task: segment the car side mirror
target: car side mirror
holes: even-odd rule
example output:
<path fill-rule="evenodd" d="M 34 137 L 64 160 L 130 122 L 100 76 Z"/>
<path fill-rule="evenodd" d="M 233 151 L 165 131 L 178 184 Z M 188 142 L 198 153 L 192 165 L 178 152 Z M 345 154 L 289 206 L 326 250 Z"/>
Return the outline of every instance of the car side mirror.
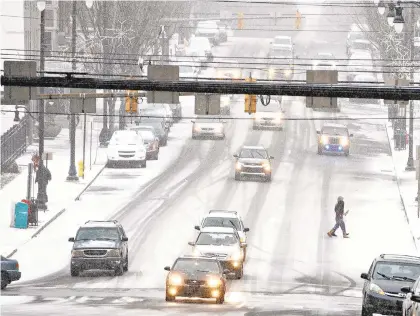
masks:
<path fill-rule="evenodd" d="M 411 287 L 407 286 L 406 286 L 404 287 L 403 287 L 400 289 L 402 293 L 406 293 L 406 294 L 411 292 Z"/>
<path fill-rule="evenodd" d="M 195 246 L 195 243 L 193 242 L 188 242 L 188 245 L 193 246 Z"/>
<path fill-rule="evenodd" d="M 366 280 L 370 280 L 370 278 L 368 274 L 366 273 L 362 273 L 361 276 L 362 279 Z"/>
<path fill-rule="evenodd" d="M 70 242 L 75 242 L 75 238 L 73 237 L 72 237 L 67 240 Z"/>
<path fill-rule="evenodd" d="M 197 230 L 200 231 L 200 227 L 198 225 L 194 227 L 196 231 Z"/>
<path fill-rule="evenodd" d="M 169 271 L 171 270 L 169 266 L 165 266 L 164 269 L 164 270 Z"/>
<path fill-rule="evenodd" d="M 238 158 L 240 156 L 238 154 L 234 154 L 233 157 Z"/>
<path fill-rule="evenodd" d="M 122 240 L 123 242 L 127 242 L 128 240 L 128 238 L 127 237 L 123 237 Z"/>
<path fill-rule="evenodd" d="M 316 131 L 316 132 L 318 135 L 322 133 L 320 131 Z"/>
<path fill-rule="evenodd" d="M 418 295 L 412 295 L 411 298 L 412 301 L 415 302 L 420 303 L 420 296 Z"/>
<path fill-rule="evenodd" d="M 244 231 L 245 232 L 249 232 L 251 230 L 248 228 L 244 228 L 243 232 Z"/>
<path fill-rule="evenodd" d="M 355 135 L 351 134 L 350 133 L 349 137 L 353 137 Z"/>

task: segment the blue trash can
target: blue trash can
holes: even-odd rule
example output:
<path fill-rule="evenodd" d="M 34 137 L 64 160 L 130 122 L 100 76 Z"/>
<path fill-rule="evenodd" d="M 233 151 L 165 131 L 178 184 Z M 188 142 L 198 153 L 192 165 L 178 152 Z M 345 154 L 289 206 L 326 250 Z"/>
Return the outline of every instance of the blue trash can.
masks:
<path fill-rule="evenodd" d="M 24 229 L 28 228 L 28 211 L 29 207 L 28 204 L 22 202 L 18 202 L 15 206 L 15 228 L 24 228 Z"/>

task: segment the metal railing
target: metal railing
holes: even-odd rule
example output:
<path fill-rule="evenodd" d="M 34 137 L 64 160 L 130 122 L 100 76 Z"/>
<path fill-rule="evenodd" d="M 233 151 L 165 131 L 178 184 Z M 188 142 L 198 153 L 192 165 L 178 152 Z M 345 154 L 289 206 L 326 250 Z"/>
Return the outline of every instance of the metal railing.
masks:
<path fill-rule="evenodd" d="M 29 119 L 28 115 L 25 115 L 18 124 L 15 125 L 2 135 L 1 136 L 1 171 L 5 170 L 18 158 L 25 153 L 28 145 L 27 136 L 27 132 Z"/>

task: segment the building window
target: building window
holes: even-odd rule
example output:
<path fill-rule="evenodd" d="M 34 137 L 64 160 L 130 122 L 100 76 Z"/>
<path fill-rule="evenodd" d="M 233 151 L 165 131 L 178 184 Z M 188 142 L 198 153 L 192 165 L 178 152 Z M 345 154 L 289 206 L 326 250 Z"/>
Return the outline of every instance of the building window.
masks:
<path fill-rule="evenodd" d="M 47 27 L 54 28 L 55 24 L 54 17 L 54 10 L 45 9 L 45 26 Z"/>

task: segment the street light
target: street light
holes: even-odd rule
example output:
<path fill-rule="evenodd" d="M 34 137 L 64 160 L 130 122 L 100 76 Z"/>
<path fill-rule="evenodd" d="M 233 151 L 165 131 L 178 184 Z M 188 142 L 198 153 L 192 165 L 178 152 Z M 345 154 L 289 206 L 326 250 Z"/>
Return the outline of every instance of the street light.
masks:
<path fill-rule="evenodd" d="M 398 6 L 395 9 L 396 12 L 394 20 L 394 25 L 395 31 L 399 34 L 401 33 L 404 27 L 404 23 L 405 23 L 404 19 L 402 15 L 403 8 Z"/>
<path fill-rule="evenodd" d="M 380 15 L 383 15 L 385 12 L 385 8 L 386 10 L 385 4 L 383 0 L 380 0 L 378 6 L 378 11 Z"/>
<path fill-rule="evenodd" d="M 47 208 L 46 203 L 48 200 L 47 192 L 46 191 L 47 181 L 43 163 L 44 145 L 45 119 L 45 109 L 44 100 L 39 100 L 39 125 L 38 129 L 39 147 L 39 179 L 38 184 L 37 203 L 38 209 L 46 210 Z M 43 77 L 44 75 L 45 61 L 45 15 L 46 1 L 37 1 L 37 7 L 40 12 L 40 67 L 40 76 Z M 40 93 L 43 94 L 43 89 L 41 89 Z"/>
<path fill-rule="evenodd" d="M 392 27 L 394 26 L 395 12 L 395 5 L 392 3 L 390 3 L 389 6 L 389 11 L 387 15 L 387 21 L 390 27 Z"/>
<path fill-rule="evenodd" d="M 93 6 L 93 2 L 95 1 L 91 0 L 86 0 L 86 3 L 85 1 L 87 8 L 91 9 Z"/>

